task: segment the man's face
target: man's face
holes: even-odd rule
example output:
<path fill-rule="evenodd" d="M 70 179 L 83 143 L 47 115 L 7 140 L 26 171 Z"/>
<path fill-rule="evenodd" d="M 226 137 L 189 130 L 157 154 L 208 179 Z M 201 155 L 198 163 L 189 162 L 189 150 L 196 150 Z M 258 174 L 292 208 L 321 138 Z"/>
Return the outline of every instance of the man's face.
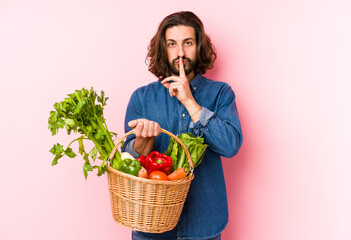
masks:
<path fill-rule="evenodd" d="M 171 75 L 179 75 L 179 57 L 182 57 L 185 71 L 186 75 L 194 75 L 193 69 L 196 64 L 196 48 L 197 46 L 194 29 L 190 26 L 178 25 L 180 26 L 175 26 L 167 29 L 165 33 L 165 38 L 167 46 L 168 61 L 171 71 Z"/>

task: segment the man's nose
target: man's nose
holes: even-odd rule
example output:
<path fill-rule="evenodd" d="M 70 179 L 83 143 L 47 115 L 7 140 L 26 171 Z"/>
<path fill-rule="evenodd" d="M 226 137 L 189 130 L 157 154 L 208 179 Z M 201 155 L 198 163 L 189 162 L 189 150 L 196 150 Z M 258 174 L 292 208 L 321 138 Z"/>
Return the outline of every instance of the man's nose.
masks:
<path fill-rule="evenodd" d="M 184 51 L 183 46 L 180 46 L 178 50 L 178 55 L 179 57 L 183 57 L 184 55 Z"/>

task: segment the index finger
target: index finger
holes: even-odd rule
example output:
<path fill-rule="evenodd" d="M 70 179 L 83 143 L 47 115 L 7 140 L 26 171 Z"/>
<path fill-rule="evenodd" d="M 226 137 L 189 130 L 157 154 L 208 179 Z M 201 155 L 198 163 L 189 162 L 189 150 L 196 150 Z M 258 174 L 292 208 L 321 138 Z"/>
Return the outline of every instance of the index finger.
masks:
<path fill-rule="evenodd" d="M 186 77 L 186 76 L 183 63 L 183 59 L 181 56 L 179 59 L 179 77 Z"/>

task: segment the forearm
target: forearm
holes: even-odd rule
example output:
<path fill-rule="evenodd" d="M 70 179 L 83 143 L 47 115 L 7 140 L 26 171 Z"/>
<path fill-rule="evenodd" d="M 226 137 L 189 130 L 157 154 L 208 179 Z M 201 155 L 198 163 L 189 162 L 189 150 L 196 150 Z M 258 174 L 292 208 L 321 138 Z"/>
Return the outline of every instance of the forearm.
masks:
<path fill-rule="evenodd" d="M 225 157 L 231 157 L 235 155 L 239 149 L 242 143 L 242 136 L 240 124 L 239 119 L 235 118 L 228 119 L 228 118 L 225 119 L 218 116 L 213 112 L 207 109 L 208 108 L 203 108 L 198 122 L 190 124 L 190 127 L 195 135 L 195 136 L 199 136 L 204 137 L 205 143 L 209 144 L 209 148 L 214 151 Z"/>

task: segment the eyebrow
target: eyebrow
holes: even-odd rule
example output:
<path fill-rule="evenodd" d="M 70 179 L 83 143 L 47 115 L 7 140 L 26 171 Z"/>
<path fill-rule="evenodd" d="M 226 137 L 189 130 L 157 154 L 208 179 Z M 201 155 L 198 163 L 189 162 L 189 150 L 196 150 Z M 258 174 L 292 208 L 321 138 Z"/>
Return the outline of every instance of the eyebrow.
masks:
<path fill-rule="evenodd" d="M 183 42 L 190 40 L 195 41 L 193 38 L 190 37 L 185 39 L 184 38 Z M 173 39 L 168 39 L 165 41 L 174 41 L 175 43 L 175 40 Z"/>
<path fill-rule="evenodd" d="M 196 41 L 192 38 L 190 37 L 183 40 L 184 41 L 188 41 L 189 40 Z"/>

